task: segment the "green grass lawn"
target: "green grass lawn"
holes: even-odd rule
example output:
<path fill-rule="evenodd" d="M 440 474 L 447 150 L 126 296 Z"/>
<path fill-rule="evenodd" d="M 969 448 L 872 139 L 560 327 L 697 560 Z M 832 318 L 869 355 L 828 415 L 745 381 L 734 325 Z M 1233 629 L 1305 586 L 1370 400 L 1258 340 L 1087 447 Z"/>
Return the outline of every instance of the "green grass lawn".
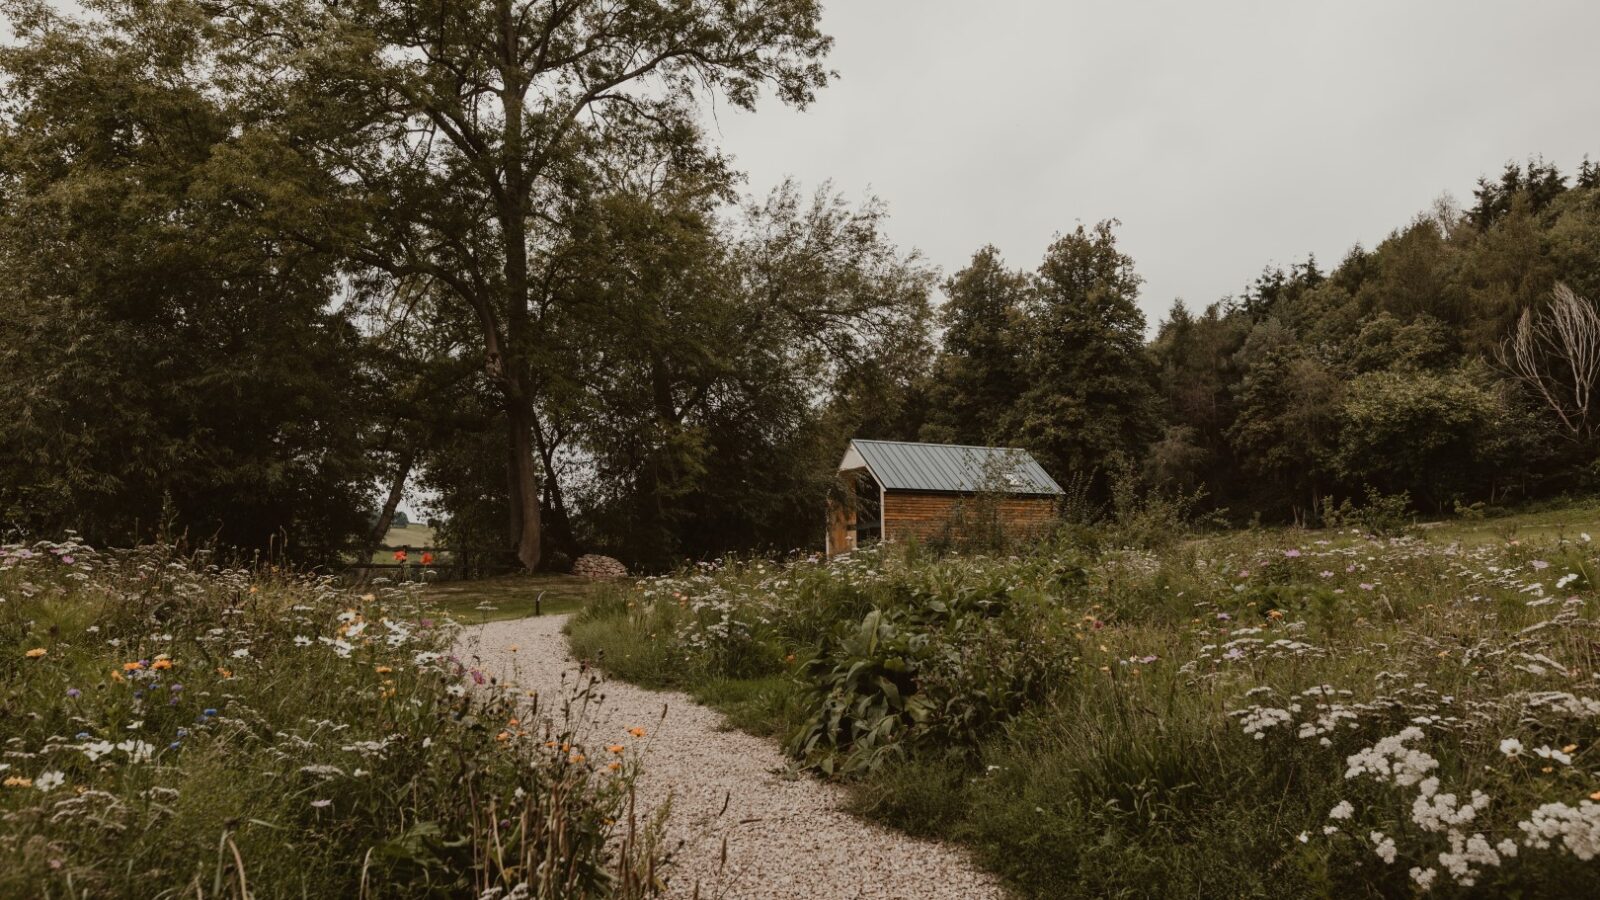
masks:
<path fill-rule="evenodd" d="M 437 584 L 428 589 L 426 599 L 465 624 L 479 624 L 534 615 L 536 606 L 541 614 L 575 613 L 591 598 L 606 587 L 607 582 L 567 575 L 538 574 L 534 575 L 512 575 L 488 579 Z"/>
<path fill-rule="evenodd" d="M 1449 543 L 1458 542 L 1465 546 L 1503 543 L 1515 540 L 1525 542 L 1551 542 L 1561 539 L 1580 540 L 1583 533 L 1600 537 L 1600 503 L 1584 502 L 1480 519 L 1455 519 L 1423 527 L 1420 533 L 1432 542 Z"/>

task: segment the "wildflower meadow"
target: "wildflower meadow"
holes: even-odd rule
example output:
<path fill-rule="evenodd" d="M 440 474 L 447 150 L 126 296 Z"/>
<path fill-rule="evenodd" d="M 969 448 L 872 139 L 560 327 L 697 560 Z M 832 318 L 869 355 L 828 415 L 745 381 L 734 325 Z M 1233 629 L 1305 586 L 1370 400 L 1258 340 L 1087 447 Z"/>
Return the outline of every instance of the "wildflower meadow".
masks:
<path fill-rule="evenodd" d="M 565 698 L 515 696 L 452 651 L 457 629 L 428 608 L 411 584 L 347 591 L 332 580 L 259 566 L 228 568 L 158 546 L 106 554 L 71 541 L 0 547 L 0 856 L 0 897 L 636 897 L 655 888 L 653 843 L 630 817 L 631 768 L 604 751 L 587 754 L 568 724 L 593 687 L 580 684 Z"/>
<path fill-rule="evenodd" d="M 1595 896 L 1600 888 L 1600 644 L 1595 615 L 1598 545 L 1585 533 L 1469 541 L 1444 530 L 1380 538 L 1357 530 L 1237 532 L 1132 548 L 1082 530 L 1012 556 L 939 556 L 915 547 L 861 551 L 841 560 L 737 561 L 699 567 L 617 591 L 581 614 L 570 627 L 576 649 L 626 678 L 691 689 L 746 728 L 784 738 L 795 766 L 851 783 L 859 810 L 913 833 L 955 839 L 1029 896 Z"/>

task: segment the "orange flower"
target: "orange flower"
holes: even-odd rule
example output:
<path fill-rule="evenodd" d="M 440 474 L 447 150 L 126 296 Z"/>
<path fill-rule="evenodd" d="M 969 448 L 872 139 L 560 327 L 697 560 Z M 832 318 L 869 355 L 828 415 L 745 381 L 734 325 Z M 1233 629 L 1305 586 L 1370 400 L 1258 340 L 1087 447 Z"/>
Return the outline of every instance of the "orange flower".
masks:
<path fill-rule="evenodd" d="M 407 559 L 407 551 L 403 550 L 396 550 L 393 555 L 394 561 L 401 563 L 405 563 Z"/>
<path fill-rule="evenodd" d="M 153 661 L 150 667 L 156 670 L 167 670 L 173 668 L 173 662 L 167 658 L 160 658 Z"/>
<path fill-rule="evenodd" d="M 421 564 L 425 566 L 433 565 L 434 557 L 431 552 L 424 552 L 421 557 Z"/>
<path fill-rule="evenodd" d="M 223 679 L 230 679 L 234 676 L 230 670 L 223 667 L 219 667 L 215 670 Z"/>
<path fill-rule="evenodd" d="M 1276 620 L 1284 618 L 1284 614 L 1281 610 L 1273 609 L 1268 612 L 1269 618 Z"/>
<path fill-rule="evenodd" d="M 379 674 L 386 674 L 393 671 L 391 667 L 384 665 L 375 666 L 375 672 Z"/>
<path fill-rule="evenodd" d="M 123 664 L 123 670 L 129 672 L 142 670 L 145 668 L 145 664 L 141 661 L 132 661 Z"/>
<path fill-rule="evenodd" d="M 20 776 L 11 776 L 4 779 L 4 786 L 9 787 L 30 787 L 32 784 L 32 779 Z"/>
<path fill-rule="evenodd" d="M 621 762 L 613 762 L 608 765 L 608 769 L 614 772 L 620 770 L 621 766 Z"/>
<path fill-rule="evenodd" d="M 580 753 L 574 753 L 569 758 L 569 762 L 575 764 L 581 763 L 585 761 L 584 755 Z"/>
<path fill-rule="evenodd" d="M 510 739 L 510 735 L 507 731 L 503 731 L 496 735 L 496 740 L 500 742 L 504 742 Z"/>
<path fill-rule="evenodd" d="M 121 683 L 125 681 L 125 679 L 120 671 L 113 670 L 110 677 L 113 681 Z"/>
<path fill-rule="evenodd" d="M 25 655 L 26 657 L 35 659 L 43 657 L 47 654 L 47 650 L 41 647 L 28 650 Z"/>
<path fill-rule="evenodd" d="M 614 754 L 621 754 L 625 751 L 625 747 L 620 744 L 616 744 L 610 745 L 605 749 Z"/>
<path fill-rule="evenodd" d="M 1590 799 L 1596 801 L 1600 801 L 1600 791 L 1597 791 L 1590 794 Z"/>
<path fill-rule="evenodd" d="M 647 733 L 646 729 L 639 727 L 629 728 L 629 734 L 636 738 L 641 738 L 645 737 Z"/>

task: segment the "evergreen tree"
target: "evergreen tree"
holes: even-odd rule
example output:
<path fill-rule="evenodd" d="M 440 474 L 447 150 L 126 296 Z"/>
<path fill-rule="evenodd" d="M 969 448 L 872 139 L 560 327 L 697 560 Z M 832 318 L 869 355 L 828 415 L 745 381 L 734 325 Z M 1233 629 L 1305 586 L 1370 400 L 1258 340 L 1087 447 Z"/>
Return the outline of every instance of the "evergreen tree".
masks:
<path fill-rule="evenodd" d="M 1141 278 L 1135 273 L 1132 259 L 1117 248 L 1113 221 L 1103 221 L 1091 229 L 1081 226 L 1053 241 L 1034 278 L 1025 322 L 1029 337 L 1029 386 L 1018 404 L 1017 431 L 1048 471 L 1060 478 L 1069 473 L 1103 473 L 1119 461 L 1136 462 L 1159 432 L 1160 422 L 1154 367 L 1144 345 L 1145 318 L 1135 303 Z"/>
<path fill-rule="evenodd" d="M 943 288 L 947 299 L 939 314 L 944 328 L 942 351 L 929 385 L 929 413 L 922 431 L 923 439 L 950 443 L 985 444 L 1003 442 L 1014 415 L 1014 409 L 1027 384 L 1026 360 L 1021 321 L 1029 287 L 1027 275 L 1007 269 L 997 249 L 989 245 L 976 252 L 968 266 L 945 281 Z"/>

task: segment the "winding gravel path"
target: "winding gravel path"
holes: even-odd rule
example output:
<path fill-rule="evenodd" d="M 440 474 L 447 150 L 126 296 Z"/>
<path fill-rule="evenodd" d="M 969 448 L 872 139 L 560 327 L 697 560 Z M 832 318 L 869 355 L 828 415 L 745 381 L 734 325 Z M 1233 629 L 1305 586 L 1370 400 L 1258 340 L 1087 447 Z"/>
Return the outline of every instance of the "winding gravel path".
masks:
<path fill-rule="evenodd" d="M 721 715 L 676 692 L 654 692 L 609 679 L 604 685 L 604 702 L 588 707 L 585 724 L 591 746 L 619 740 L 634 726 L 650 729 L 637 791 L 641 814 L 671 800 L 666 839 L 670 848 L 683 841 L 675 855 L 669 897 L 691 897 L 698 882 L 700 898 L 729 900 L 792 898 L 898 900 L 1004 898 L 994 878 L 975 869 L 960 852 L 941 844 L 910 838 L 864 822 L 844 812 L 845 790 L 810 778 L 785 776 L 783 755 L 774 743 L 729 729 Z M 486 672 L 552 699 L 577 681 L 577 668 L 561 630 L 566 616 L 543 616 L 466 628 L 463 649 L 479 656 Z"/>

